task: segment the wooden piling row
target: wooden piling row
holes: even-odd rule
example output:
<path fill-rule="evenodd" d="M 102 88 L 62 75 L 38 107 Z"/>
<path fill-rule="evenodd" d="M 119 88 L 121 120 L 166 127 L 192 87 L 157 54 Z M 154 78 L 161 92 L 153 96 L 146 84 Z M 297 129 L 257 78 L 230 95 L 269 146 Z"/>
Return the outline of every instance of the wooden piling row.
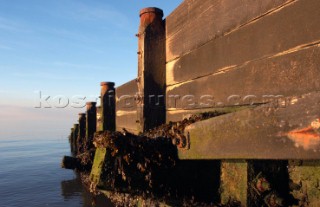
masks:
<path fill-rule="evenodd" d="M 186 1 L 169 18 L 170 26 L 163 19 L 163 11 L 157 8 L 147 8 L 140 11 L 140 23 L 138 36 L 138 72 L 137 79 L 126 83 L 116 95 L 115 82 L 101 82 L 100 106 L 96 106 L 96 102 L 87 102 L 85 114 L 79 114 L 79 122 L 71 129 L 70 142 L 73 155 L 78 155 L 94 148 L 93 139 L 96 132 L 120 130 L 127 127 L 136 134 L 145 132 L 164 123 L 181 119 L 200 112 L 217 110 L 217 105 L 201 104 L 197 99 L 198 108 L 191 108 L 187 110 L 178 104 L 171 105 L 165 98 L 177 95 L 213 95 L 217 104 L 228 99 L 234 93 L 244 96 L 252 94 L 259 95 L 258 104 L 265 104 L 264 95 L 271 94 L 291 97 L 286 110 L 266 111 L 263 107 L 252 109 L 255 103 L 245 110 L 203 122 L 190 126 L 185 135 L 191 143 L 191 149 L 177 149 L 179 159 L 185 161 L 219 160 L 220 172 L 212 176 L 220 186 L 220 200 L 222 204 L 235 204 L 242 206 L 269 206 L 278 202 L 277 206 L 293 205 L 295 198 L 300 206 L 311 205 L 320 205 L 318 199 L 320 195 L 319 159 L 319 118 L 317 104 L 320 97 L 309 94 L 315 102 L 306 102 L 304 111 L 299 108 L 300 100 L 309 96 L 307 94 L 319 88 L 318 77 L 319 30 L 304 31 L 307 27 L 300 26 L 306 24 L 313 28 L 320 13 L 315 11 L 320 2 L 315 0 L 287 1 L 285 0 L 263 6 L 252 5 L 250 19 L 247 12 L 231 10 L 237 3 L 226 2 L 220 12 L 218 7 L 211 2 L 206 0 L 202 10 L 199 2 Z M 318 147 L 312 152 L 300 147 L 294 158 L 307 160 L 311 157 L 317 161 L 286 161 L 288 157 L 284 158 L 273 152 L 277 149 L 283 154 L 293 156 L 292 148 L 288 147 L 288 143 L 298 149 L 299 142 L 293 143 L 289 138 L 305 139 Z M 100 180 L 101 169 L 106 154 L 105 149 L 99 148 L 96 153 L 91 175 L 92 181 L 97 184 Z M 134 90 L 137 94 L 120 103 L 135 103 L 133 108 L 119 109 L 118 94 L 131 96 Z M 208 27 L 204 19 L 211 15 L 220 20 L 218 25 L 215 20 L 209 23 L 217 25 Z M 307 131 L 295 130 L 296 126 L 301 126 L 307 120 L 310 125 Z M 274 130 L 278 127 L 293 130 L 295 137 L 292 132 Z M 297 115 L 286 119 L 281 118 L 284 113 Z M 284 17 L 291 19 L 292 27 L 288 27 Z M 271 142 L 264 137 L 274 137 L 275 143 Z M 224 111 L 228 107 L 235 109 L 232 105 L 223 105 Z M 281 186 L 279 178 L 283 178 L 285 185 Z M 252 48 L 251 42 L 255 42 L 258 47 Z M 207 34 L 199 29 L 211 30 Z M 275 113 L 273 120 L 270 115 L 265 113 Z M 236 105 L 248 105 L 245 101 Z M 307 74 L 303 68 L 308 68 Z M 276 46 L 272 42 L 279 42 Z M 292 73 L 287 73 L 290 68 Z"/>

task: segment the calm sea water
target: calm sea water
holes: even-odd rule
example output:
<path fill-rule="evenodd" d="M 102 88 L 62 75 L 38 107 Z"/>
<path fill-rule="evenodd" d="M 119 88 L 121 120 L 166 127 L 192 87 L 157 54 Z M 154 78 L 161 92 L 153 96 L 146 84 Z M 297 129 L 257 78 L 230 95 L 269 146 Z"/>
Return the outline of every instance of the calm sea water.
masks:
<path fill-rule="evenodd" d="M 72 171 L 60 168 L 60 163 L 63 155 L 69 155 L 70 151 L 68 142 L 66 138 L 61 139 L 40 139 L 42 140 L 22 139 L 0 140 L 0 207 L 44 207 L 48 206 L 57 207 L 91 207 L 92 197 L 83 187 L 77 175 Z M 97 207 L 103 206 L 108 207 L 113 205 L 105 198 L 101 196 L 97 198 Z"/>

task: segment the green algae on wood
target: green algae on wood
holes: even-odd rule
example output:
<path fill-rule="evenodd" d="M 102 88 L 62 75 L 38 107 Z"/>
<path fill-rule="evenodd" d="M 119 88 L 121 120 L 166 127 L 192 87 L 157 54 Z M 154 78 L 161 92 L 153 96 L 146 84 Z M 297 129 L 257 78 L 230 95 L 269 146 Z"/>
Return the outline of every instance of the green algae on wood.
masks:
<path fill-rule="evenodd" d="M 305 160 L 311 160 L 320 159 L 320 145 L 318 132 L 311 125 L 317 126 L 320 109 L 320 92 L 313 92 L 315 93 L 306 94 L 300 97 L 288 97 L 287 106 L 277 106 L 272 103 L 264 104 L 256 107 L 238 111 L 195 123 L 186 127 L 184 131 L 185 135 L 190 141 L 190 150 L 179 150 L 179 159 L 186 159 L 261 159 L 265 160 L 267 159 L 286 160 L 290 159 Z"/>
<path fill-rule="evenodd" d="M 222 204 L 238 203 L 241 206 L 247 206 L 247 199 L 248 179 L 247 181 L 248 163 L 244 160 L 225 160 L 221 162 L 221 181 L 220 185 L 221 199 Z"/>
<path fill-rule="evenodd" d="M 291 160 L 288 167 L 290 179 L 292 180 L 291 189 L 291 193 L 295 199 L 297 199 L 299 203 L 295 206 L 303 206 L 316 207 L 320 206 L 320 160 L 308 161 L 295 161 Z"/>
<path fill-rule="evenodd" d="M 105 159 L 106 152 L 106 148 L 97 148 L 95 154 L 94 160 L 92 168 L 90 175 L 90 180 L 92 183 L 99 184 L 100 180 L 100 178 L 101 174 Z"/>

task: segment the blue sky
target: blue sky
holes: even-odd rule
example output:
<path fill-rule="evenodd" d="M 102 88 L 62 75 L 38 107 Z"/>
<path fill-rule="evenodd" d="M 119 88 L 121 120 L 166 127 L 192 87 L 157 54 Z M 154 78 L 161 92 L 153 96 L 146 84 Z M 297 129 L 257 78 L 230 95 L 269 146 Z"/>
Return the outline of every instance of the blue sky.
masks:
<path fill-rule="evenodd" d="M 138 1 L 126 0 L 108 1 L 104 0 L 45 0 L 17 0 L 13 1 L 7 0 L 0 0 L 0 104 L 2 108 L 0 112 L 0 137 L 6 137 L 22 135 L 28 130 L 31 135 L 36 133 L 39 128 L 44 131 L 60 129 L 62 137 L 77 118 L 77 109 L 34 109 L 34 103 L 37 98 L 36 90 L 52 96 L 63 95 L 70 97 L 74 95 L 98 96 L 100 88 L 99 81 L 113 81 L 120 85 L 134 78 L 137 72 L 137 40 L 135 36 L 139 23 L 139 10 L 145 7 L 155 6 L 164 10 L 165 16 L 169 15 L 183 0 L 158 1 L 154 0 L 142 0 Z M 19 133 L 11 130 L 11 125 L 19 126 Z M 56 127 L 50 127 L 52 122 L 56 124 Z M 33 127 L 35 124 L 41 127 Z"/>

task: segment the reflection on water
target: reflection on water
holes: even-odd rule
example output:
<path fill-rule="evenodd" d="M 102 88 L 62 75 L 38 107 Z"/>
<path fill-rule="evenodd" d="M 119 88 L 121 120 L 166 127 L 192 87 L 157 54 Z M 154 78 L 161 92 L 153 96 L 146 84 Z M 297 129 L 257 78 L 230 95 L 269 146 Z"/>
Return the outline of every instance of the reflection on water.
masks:
<path fill-rule="evenodd" d="M 52 139 L 44 138 L 40 140 L 25 140 L 27 139 L 11 140 L 0 137 L 0 207 L 19 207 L 23 206 L 42 207 L 48 206 L 57 207 L 91 207 L 92 196 L 81 184 L 79 177 L 72 171 L 59 168 L 61 160 L 63 155 L 68 155 L 70 150 L 67 139 Z M 107 207 L 112 206 L 106 198 L 102 197 L 97 197 L 97 207 Z"/>
<path fill-rule="evenodd" d="M 63 181 L 61 183 L 61 189 L 62 195 L 66 201 L 71 200 L 80 196 L 82 197 L 83 205 L 83 207 L 93 206 L 92 203 L 93 199 L 95 200 L 95 204 L 94 206 L 101 207 L 105 207 L 112 206 L 112 205 L 109 200 L 107 200 L 104 196 L 100 195 L 93 198 L 92 195 L 82 186 L 81 181 L 79 176 L 76 176 L 76 178 L 71 180 Z"/>
<path fill-rule="evenodd" d="M 70 200 L 74 197 L 81 195 L 82 191 L 82 187 L 80 178 L 78 176 L 74 179 L 65 181 L 61 181 L 61 192 L 65 200 Z"/>

